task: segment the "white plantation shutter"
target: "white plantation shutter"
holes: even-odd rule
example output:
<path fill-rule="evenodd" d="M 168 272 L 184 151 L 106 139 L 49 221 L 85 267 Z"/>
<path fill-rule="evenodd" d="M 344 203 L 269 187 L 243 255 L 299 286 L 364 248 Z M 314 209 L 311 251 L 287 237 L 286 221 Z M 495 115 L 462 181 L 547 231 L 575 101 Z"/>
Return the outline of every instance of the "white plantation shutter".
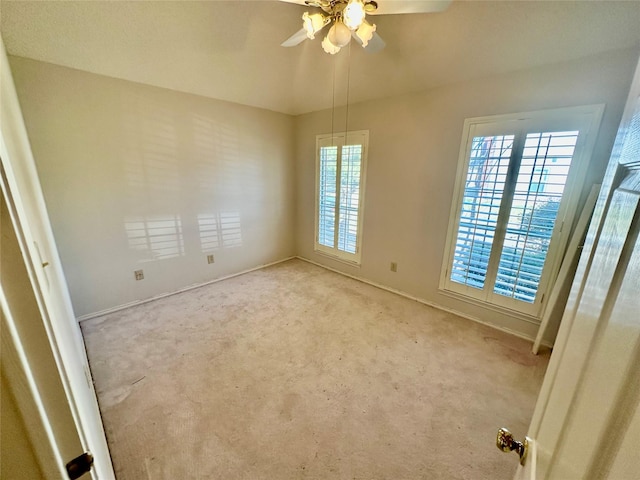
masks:
<path fill-rule="evenodd" d="M 497 278 L 494 288 L 495 293 L 531 303 L 535 300 L 558 212 L 567 180 L 579 131 L 538 133 L 527 135 L 506 229 L 506 233 L 499 264 Z"/>
<path fill-rule="evenodd" d="M 478 137 L 473 139 L 456 241 L 450 280 L 477 288 L 483 288 L 498 220 L 498 216 L 506 181 L 514 139 L 513 134 L 504 136 Z"/>
<path fill-rule="evenodd" d="M 368 131 L 361 131 L 335 135 L 321 135 L 317 137 L 317 187 L 316 210 L 316 238 L 315 247 L 316 251 L 337 257 L 343 260 L 360 263 L 360 247 L 362 224 L 362 208 L 364 193 L 364 174 L 366 163 L 366 151 L 368 143 Z"/>
<path fill-rule="evenodd" d="M 561 228 L 564 221 L 570 225 L 577 206 L 581 184 L 602 113 L 602 106 L 588 106 L 524 114 L 466 120 L 456 190 L 456 200 L 453 206 L 440 288 L 485 303 L 539 317 L 543 306 L 543 294 L 549 289 L 567 240 L 567 232 Z"/>
<path fill-rule="evenodd" d="M 338 248 L 345 252 L 355 254 L 357 250 L 357 237 L 359 217 L 360 176 L 363 150 L 362 145 L 347 145 L 342 147 L 342 153 L 341 176 L 340 186 L 341 190 L 340 199 Z"/>
<path fill-rule="evenodd" d="M 318 232 L 318 243 L 324 246 L 330 247 L 334 247 L 335 239 L 336 199 L 338 149 L 334 146 L 320 147 L 319 193 Z"/>

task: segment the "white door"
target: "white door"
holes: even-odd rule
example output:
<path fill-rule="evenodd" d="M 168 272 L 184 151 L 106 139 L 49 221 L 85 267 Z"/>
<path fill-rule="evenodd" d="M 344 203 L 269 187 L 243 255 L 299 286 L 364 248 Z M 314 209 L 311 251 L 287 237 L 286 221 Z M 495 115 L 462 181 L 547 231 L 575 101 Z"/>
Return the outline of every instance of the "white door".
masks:
<path fill-rule="evenodd" d="M 3 429 L 7 426 L 11 442 L 3 442 L 0 464 L 0 477 L 18 480 L 59 480 L 67 477 L 66 462 L 84 452 L 72 415 L 43 323 L 19 240 L 21 236 L 14 226 L 15 211 L 12 200 L 6 188 L 4 171 L 0 166 L 0 180 L 2 184 L 2 193 L 0 197 L 0 320 L 2 396 L 2 412 L 0 421 Z"/>
<path fill-rule="evenodd" d="M 554 350 L 536 407 L 528 435 L 532 440 L 534 449 L 516 475 L 516 479 L 556 480 L 591 479 L 631 480 L 640 478 L 640 346 L 640 67 L 639 63 L 610 163 L 591 224 Z"/>
<path fill-rule="evenodd" d="M 95 461 L 91 476 L 95 479 L 110 480 L 114 475 L 80 330 L 74 315 L 64 275 L 53 236 L 21 112 L 4 45 L 0 37 L 0 157 L 3 173 L 3 188 L 6 192 L 20 246 L 41 317 L 72 414 L 74 425 L 83 448 L 93 454 Z"/>

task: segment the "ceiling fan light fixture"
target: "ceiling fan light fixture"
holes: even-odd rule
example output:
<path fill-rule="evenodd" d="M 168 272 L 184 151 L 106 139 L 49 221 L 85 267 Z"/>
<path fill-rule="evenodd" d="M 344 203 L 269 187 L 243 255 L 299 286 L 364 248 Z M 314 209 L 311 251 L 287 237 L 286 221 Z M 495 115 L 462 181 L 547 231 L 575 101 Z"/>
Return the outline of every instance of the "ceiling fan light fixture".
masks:
<path fill-rule="evenodd" d="M 328 35 L 323 39 L 322 43 L 322 47 L 325 52 L 334 55 L 340 51 L 340 47 L 338 47 L 332 43 L 329 39 Z"/>
<path fill-rule="evenodd" d="M 374 0 L 370 0 L 365 3 L 364 8 L 366 13 L 371 13 L 376 11 L 378 7 L 378 3 Z"/>
<path fill-rule="evenodd" d="M 322 29 L 330 20 L 329 18 L 320 13 L 312 14 L 305 12 L 302 17 L 303 21 L 303 27 L 306 32 L 309 39 L 314 39 L 316 33 Z"/>
<path fill-rule="evenodd" d="M 349 0 L 347 5 L 343 12 L 343 20 L 345 25 L 351 30 L 355 30 L 361 25 L 365 18 L 366 13 L 365 10 L 365 6 L 363 0 Z"/>
<path fill-rule="evenodd" d="M 369 24 L 365 19 L 358 28 L 355 33 L 362 42 L 362 47 L 365 48 L 368 44 L 368 42 L 372 39 L 373 35 L 376 30 L 376 24 Z"/>
<path fill-rule="evenodd" d="M 336 20 L 330 29 L 327 36 L 328 40 L 335 46 L 341 48 L 345 46 L 350 42 L 351 38 L 351 31 L 341 20 Z"/>

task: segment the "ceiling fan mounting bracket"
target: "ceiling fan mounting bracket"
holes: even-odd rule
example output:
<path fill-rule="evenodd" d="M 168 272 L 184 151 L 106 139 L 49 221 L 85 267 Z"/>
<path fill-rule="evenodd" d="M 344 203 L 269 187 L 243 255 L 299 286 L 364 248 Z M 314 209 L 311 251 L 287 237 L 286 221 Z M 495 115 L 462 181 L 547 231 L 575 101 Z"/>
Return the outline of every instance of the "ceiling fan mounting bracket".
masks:
<path fill-rule="evenodd" d="M 320 8 L 334 19 L 339 17 L 348 4 L 348 0 L 305 0 L 305 4 L 310 7 Z M 376 11 L 378 7 L 378 3 L 374 0 L 366 0 L 363 2 L 366 13 L 371 13 Z"/>

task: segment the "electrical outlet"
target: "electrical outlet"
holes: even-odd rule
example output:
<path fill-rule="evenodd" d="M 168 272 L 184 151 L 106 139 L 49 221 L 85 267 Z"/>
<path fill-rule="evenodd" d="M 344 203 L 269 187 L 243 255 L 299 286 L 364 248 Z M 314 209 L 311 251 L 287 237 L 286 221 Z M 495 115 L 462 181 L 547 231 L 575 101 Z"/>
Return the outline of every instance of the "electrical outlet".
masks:
<path fill-rule="evenodd" d="M 213 264 L 215 262 L 213 253 L 209 255 L 207 255 L 207 263 L 209 264 Z"/>
<path fill-rule="evenodd" d="M 138 270 L 134 271 L 135 278 L 136 280 L 140 280 L 144 279 L 144 275 L 143 270 Z"/>
<path fill-rule="evenodd" d="M 391 262 L 390 265 L 390 270 L 393 272 L 397 272 L 397 263 L 395 262 Z"/>

